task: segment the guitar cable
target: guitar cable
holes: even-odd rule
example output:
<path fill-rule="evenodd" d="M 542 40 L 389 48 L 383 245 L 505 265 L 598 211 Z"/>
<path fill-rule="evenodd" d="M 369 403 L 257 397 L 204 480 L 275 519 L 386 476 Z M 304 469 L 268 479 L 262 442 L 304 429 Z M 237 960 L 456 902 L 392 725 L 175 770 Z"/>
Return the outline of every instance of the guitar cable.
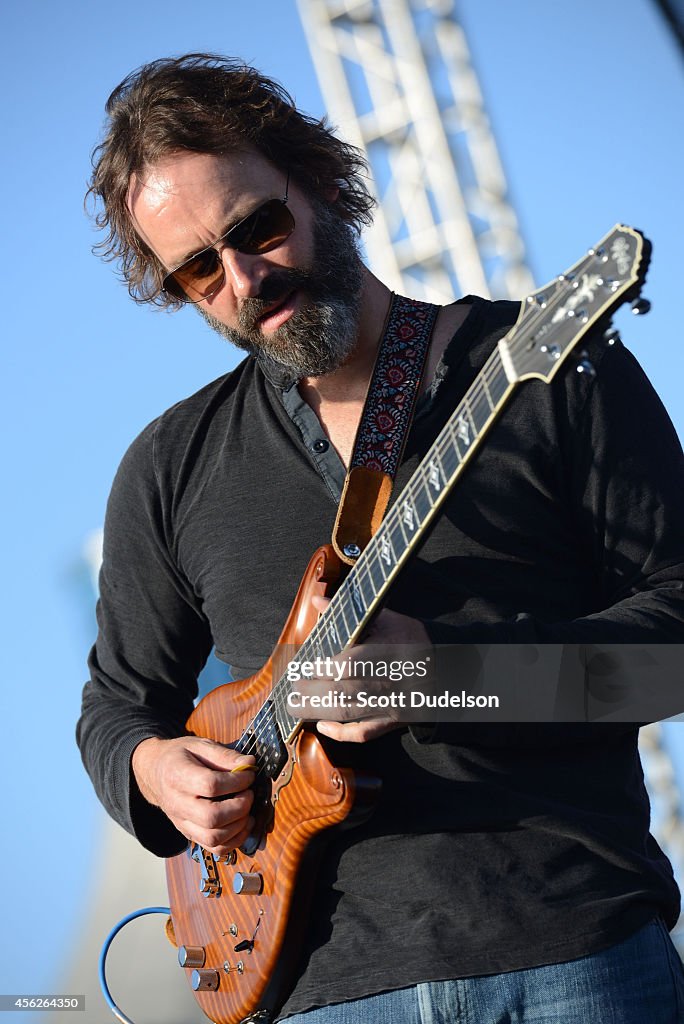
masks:
<path fill-rule="evenodd" d="M 99 980 L 104 998 L 110 1010 L 122 1024 L 134 1024 L 134 1022 L 120 1010 L 114 1001 L 110 993 L 106 978 L 106 972 L 105 968 L 107 955 L 112 942 L 116 935 L 129 923 L 135 919 L 149 914 L 158 913 L 170 916 L 170 907 L 156 906 L 141 909 L 133 912 L 124 917 L 110 932 L 101 950 L 99 962 Z"/>

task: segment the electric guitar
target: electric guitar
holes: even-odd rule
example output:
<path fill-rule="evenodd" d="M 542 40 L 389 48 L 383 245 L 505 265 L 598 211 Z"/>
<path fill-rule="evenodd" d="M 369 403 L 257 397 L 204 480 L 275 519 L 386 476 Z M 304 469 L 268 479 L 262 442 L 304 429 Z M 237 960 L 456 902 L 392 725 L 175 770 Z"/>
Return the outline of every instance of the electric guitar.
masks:
<path fill-rule="evenodd" d="M 316 734 L 288 712 L 284 649 L 301 662 L 334 656 L 355 644 L 443 503 L 446 496 L 480 446 L 493 422 L 520 384 L 531 377 L 550 383 L 589 330 L 603 327 L 607 344 L 616 341 L 617 333 L 608 329 L 613 311 L 630 299 L 635 312 L 647 312 L 648 302 L 638 298 L 650 258 L 651 244 L 637 230 L 617 224 L 597 245 L 565 273 L 525 299 L 517 323 L 499 343 L 348 575 L 331 546 L 321 547 L 311 558 L 274 655 L 255 676 L 214 689 L 200 702 L 186 723 L 189 732 L 255 755 L 257 762 L 253 836 L 220 862 L 195 843 L 166 863 L 172 926 L 182 965 L 204 1013 L 217 1024 L 270 1021 L 289 993 L 309 904 L 313 867 L 329 828 L 351 825 L 370 812 L 380 783 L 333 764 Z M 319 615 L 310 603 L 313 595 L 334 596 L 325 613 Z M 595 371 L 582 351 L 575 369 L 590 376 Z"/>

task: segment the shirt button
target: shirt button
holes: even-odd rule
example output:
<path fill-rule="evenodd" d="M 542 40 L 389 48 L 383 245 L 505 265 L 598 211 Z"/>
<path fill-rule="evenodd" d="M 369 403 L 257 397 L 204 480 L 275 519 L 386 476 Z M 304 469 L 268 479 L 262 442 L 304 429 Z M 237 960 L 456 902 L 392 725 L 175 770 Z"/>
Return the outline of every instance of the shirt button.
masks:
<path fill-rule="evenodd" d="M 311 445 L 311 450 L 317 453 L 322 453 L 326 452 L 329 448 L 329 441 L 325 439 L 318 439 Z"/>

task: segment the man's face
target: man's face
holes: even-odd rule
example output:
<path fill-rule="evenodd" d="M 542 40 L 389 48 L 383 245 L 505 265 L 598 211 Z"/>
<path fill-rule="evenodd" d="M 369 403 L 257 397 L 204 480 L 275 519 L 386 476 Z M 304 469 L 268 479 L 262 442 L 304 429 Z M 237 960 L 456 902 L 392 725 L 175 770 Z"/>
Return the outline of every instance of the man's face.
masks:
<path fill-rule="evenodd" d="M 317 199 L 310 203 L 292 183 L 288 205 L 295 218 L 295 229 L 288 239 L 274 250 L 260 255 L 247 255 L 225 247 L 221 252 L 226 281 L 214 294 L 197 305 L 197 309 L 216 331 L 239 347 L 255 354 L 264 353 L 300 377 L 326 374 L 342 365 L 353 351 L 357 337 L 363 270 L 353 232 L 334 213 L 331 205 Z M 286 175 L 254 151 L 219 157 L 206 154 L 177 153 L 159 162 L 141 179 L 132 180 L 128 203 L 137 231 L 168 270 L 175 267 L 225 233 L 229 228 L 268 199 L 283 198 Z"/>

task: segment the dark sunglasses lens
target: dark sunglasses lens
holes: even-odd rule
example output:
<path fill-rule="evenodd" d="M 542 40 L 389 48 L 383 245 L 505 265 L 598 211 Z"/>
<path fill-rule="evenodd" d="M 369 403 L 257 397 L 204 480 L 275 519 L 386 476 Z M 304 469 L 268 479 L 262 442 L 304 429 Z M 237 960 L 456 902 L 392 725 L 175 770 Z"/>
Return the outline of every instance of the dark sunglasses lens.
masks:
<path fill-rule="evenodd" d="M 295 225 L 294 217 L 283 200 L 274 199 L 265 203 L 229 231 L 223 238 L 224 243 L 231 248 L 246 254 L 256 255 L 270 251 L 283 243 L 293 232 Z M 222 259 L 215 249 L 211 248 L 200 253 L 166 276 L 162 286 L 167 293 L 183 300 L 199 302 L 216 292 L 225 278 Z"/>
<path fill-rule="evenodd" d="M 275 199 L 264 204 L 233 228 L 225 238 L 226 243 L 236 250 L 248 254 L 259 254 L 267 252 L 281 245 L 293 232 L 295 225 L 294 218 L 284 201 Z"/>
<path fill-rule="evenodd" d="M 193 302 L 198 302 L 215 292 L 223 279 L 223 265 L 219 256 L 215 250 L 209 249 L 194 257 L 175 271 L 167 276 L 164 282 L 164 289 L 171 294 L 183 299 L 188 299 Z"/>

